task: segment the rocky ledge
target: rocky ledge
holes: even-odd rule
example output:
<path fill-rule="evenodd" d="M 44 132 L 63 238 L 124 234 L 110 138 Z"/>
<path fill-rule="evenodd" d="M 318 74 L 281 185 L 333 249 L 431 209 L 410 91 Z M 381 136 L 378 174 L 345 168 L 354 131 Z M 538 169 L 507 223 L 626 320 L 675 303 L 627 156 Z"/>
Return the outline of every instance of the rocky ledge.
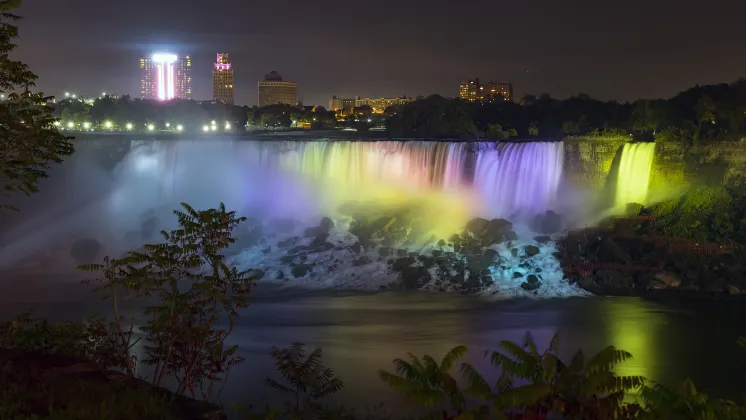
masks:
<path fill-rule="evenodd" d="M 253 218 L 237 234 L 238 241 L 232 251 L 234 263 L 243 267 L 258 268 L 265 279 L 293 284 L 372 289 L 424 290 L 510 296 L 561 296 L 583 294 L 582 290 L 563 281 L 558 261 L 555 256 L 556 248 L 550 236 L 540 236 L 523 240 L 518 237 L 511 222 L 503 219 L 474 218 L 462 230 L 443 239 L 430 235 L 416 208 L 408 207 L 395 210 L 374 210 L 369 206 L 350 204 L 340 209 L 340 215 L 333 220 L 325 216 L 316 226 L 304 228 L 293 220 L 271 220 L 267 224 Z M 550 212 L 536 218 L 533 223 L 545 232 L 559 229 L 559 216 Z"/>
<path fill-rule="evenodd" d="M 721 244 L 665 236 L 658 232 L 655 216 L 646 215 L 642 210 L 634 216 L 607 221 L 600 227 L 569 232 L 567 236 L 559 241 L 560 257 L 563 269 L 569 281 L 592 293 L 600 295 L 669 296 L 674 294 L 686 297 L 725 297 L 742 298 L 746 296 L 746 248 L 735 243 Z"/>

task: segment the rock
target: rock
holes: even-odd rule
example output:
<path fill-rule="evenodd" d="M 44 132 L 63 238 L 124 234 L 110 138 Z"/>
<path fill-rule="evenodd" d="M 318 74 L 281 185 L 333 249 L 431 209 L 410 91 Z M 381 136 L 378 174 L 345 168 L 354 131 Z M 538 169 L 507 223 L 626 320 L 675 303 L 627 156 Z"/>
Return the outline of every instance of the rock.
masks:
<path fill-rule="evenodd" d="M 461 238 L 458 234 L 454 234 L 449 238 L 448 242 L 451 243 L 459 243 L 461 242 Z"/>
<path fill-rule="evenodd" d="M 378 253 L 380 257 L 388 257 L 390 254 L 391 256 L 391 249 L 388 247 L 381 247 L 379 248 L 378 249 Z"/>
<path fill-rule="evenodd" d="M 519 251 L 517 248 L 511 248 L 510 251 L 513 258 L 514 256 L 514 258 L 518 257 Z"/>
<path fill-rule="evenodd" d="M 625 211 L 624 214 L 628 217 L 632 217 L 637 216 L 641 214 L 644 208 L 645 207 L 641 204 L 637 203 L 627 203 L 625 207 Z"/>
<path fill-rule="evenodd" d="M 489 263 L 494 263 L 499 262 L 499 252 L 493 249 L 486 249 L 484 252 L 484 256 L 491 262 Z"/>
<path fill-rule="evenodd" d="M 398 249 L 396 253 L 397 256 L 401 257 L 405 257 L 409 255 L 409 251 L 405 249 Z"/>
<path fill-rule="evenodd" d="M 518 236 L 517 233 L 511 230 L 505 234 L 505 239 L 509 241 L 513 241 L 518 240 Z"/>
<path fill-rule="evenodd" d="M 311 270 L 313 266 L 309 264 L 300 264 L 293 267 L 292 266 L 291 272 L 292 274 L 295 278 L 299 278 L 304 276 L 311 271 Z"/>
<path fill-rule="evenodd" d="M 270 245 L 269 247 L 262 249 L 262 251 L 261 252 L 266 255 L 267 254 L 271 253 L 272 249 L 272 248 Z"/>
<path fill-rule="evenodd" d="M 545 244 L 551 241 L 551 237 L 549 236 L 537 236 L 533 238 L 535 241 L 541 244 Z"/>
<path fill-rule="evenodd" d="M 415 290 L 419 289 L 425 285 L 426 283 L 430 281 L 430 275 L 428 271 L 425 267 L 414 267 L 410 266 L 405 268 L 404 268 L 400 275 L 401 277 L 403 288 L 406 290 Z"/>
<path fill-rule="evenodd" d="M 320 231 L 325 233 L 329 233 L 334 227 L 335 225 L 333 221 L 328 217 L 323 217 L 320 222 L 319 227 Z"/>
<path fill-rule="evenodd" d="M 466 223 L 466 230 L 476 236 L 480 236 L 490 222 L 486 219 L 482 218 L 475 218 Z"/>
<path fill-rule="evenodd" d="M 90 238 L 80 239 L 73 243 L 70 249 L 70 255 L 78 265 L 89 264 L 93 263 L 102 248 L 101 244 L 97 240 Z"/>
<path fill-rule="evenodd" d="M 523 276 L 523 274 L 519 272 L 514 272 L 512 276 L 514 279 L 517 278 L 522 278 Z"/>
<path fill-rule="evenodd" d="M 355 254 L 358 255 L 361 253 L 362 249 L 362 245 L 358 242 L 357 242 L 352 245 L 348 248 Z"/>
<path fill-rule="evenodd" d="M 597 284 L 601 287 L 613 289 L 620 289 L 629 287 L 631 284 L 631 279 L 623 273 L 619 271 L 615 270 L 603 270 L 596 272 L 595 276 Z"/>
<path fill-rule="evenodd" d="M 325 248 L 323 250 L 333 249 L 334 245 L 327 242 L 328 237 L 328 233 L 323 233 L 314 237 L 313 241 L 307 246 L 311 249 L 316 250 L 321 250 L 321 248 Z M 331 248 L 328 246 L 331 245 Z"/>
<path fill-rule="evenodd" d="M 303 236 L 308 238 L 309 237 L 314 237 L 319 235 L 324 234 L 318 227 L 309 227 L 304 230 L 304 232 Z"/>
<path fill-rule="evenodd" d="M 278 247 L 283 249 L 290 248 L 296 245 L 297 243 L 300 239 L 299 237 L 292 237 L 287 239 L 279 241 L 277 244 Z"/>
<path fill-rule="evenodd" d="M 437 242 L 437 246 L 442 247 L 446 245 L 446 244 L 445 240 L 441 239 Z"/>
<path fill-rule="evenodd" d="M 365 256 L 361 256 L 352 262 L 353 267 L 354 266 L 361 266 L 366 265 L 372 263 L 372 261 L 369 257 Z"/>
<path fill-rule="evenodd" d="M 739 295 L 745 293 L 737 287 L 733 285 L 727 285 L 726 287 L 726 291 L 731 295 Z"/>
<path fill-rule="evenodd" d="M 539 254 L 540 250 L 538 247 L 532 245 L 528 245 L 524 247 L 525 254 L 529 257 L 532 257 L 538 254 Z"/>
<path fill-rule="evenodd" d="M 412 262 L 409 257 L 401 257 L 401 258 L 396 259 L 392 267 L 393 271 L 401 271 L 408 267 L 412 264 Z"/>
<path fill-rule="evenodd" d="M 486 255 L 472 255 L 467 257 L 467 265 L 471 271 L 478 273 L 488 269 L 492 262 Z"/>
<path fill-rule="evenodd" d="M 613 262 L 627 264 L 627 265 L 631 264 L 630 256 L 623 251 L 611 238 L 604 238 L 599 245 L 598 254 L 599 259 L 604 262 Z"/>
<path fill-rule="evenodd" d="M 539 280 L 537 276 L 532 274 L 527 277 L 527 281 L 521 284 L 521 288 L 527 291 L 532 291 L 536 290 L 541 286 L 541 282 Z"/>
<path fill-rule="evenodd" d="M 675 274 L 667 272 L 660 272 L 654 275 L 654 279 L 664 284 L 668 287 L 673 288 L 677 288 L 681 285 L 681 281 Z"/>

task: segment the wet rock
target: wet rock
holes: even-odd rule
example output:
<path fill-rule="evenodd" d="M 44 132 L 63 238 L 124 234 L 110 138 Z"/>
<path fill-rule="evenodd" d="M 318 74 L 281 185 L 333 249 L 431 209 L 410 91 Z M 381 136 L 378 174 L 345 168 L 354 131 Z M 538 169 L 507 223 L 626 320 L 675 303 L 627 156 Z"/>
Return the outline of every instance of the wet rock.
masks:
<path fill-rule="evenodd" d="M 489 263 L 494 263 L 499 262 L 499 254 L 497 250 L 491 249 L 486 249 L 484 252 L 484 256 L 491 262 Z"/>
<path fill-rule="evenodd" d="M 102 248 L 101 244 L 97 240 L 90 238 L 86 238 L 84 239 L 79 239 L 73 243 L 70 249 L 70 255 L 78 265 L 89 264 L 94 263 L 98 255 Z"/>
<path fill-rule="evenodd" d="M 287 238 L 287 239 L 279 241 L 277 244 L 278 247 L 281 248 L 285 249 L 290 248 L 296 245 L 300 238 L 296 236 L 296 237 Z"/>
<path fill-rule="evenodd" d="M 405 257 L 409 255 L 409 251 L 405 249 L 398 249 L 396 253 L 397 256 L 401 257 Z"/>
<path fill-rule="evenodd" d="M 541 244 L 545 244 L 551 241 L 551 237 L 549 236 L 537 236 L 533 238 L 535 241 Z"/>
<path fill-rule="evenodd" d="M 512 257 L 517 258 L 519 254 L 519 249 L 515 248 L 511 248 L 510 250 Z"/>
<path fill-rule="evenodd" d="M 320 231 L 324 233 L 328 233 L 333 229 L 335 225 L 333 221 L 328 217 L 323 217 L 320 222 L 319 227 Z"/>
<path fill-rule="evenodd" d="M 675 274 L 667 272 L 659 272 L 654 275 L 654 279 L 658 281 L 666 286 L 670 288 L 678 288 L 681 284 L 681 280 Z"/>
<path fill-rule="evenodd" d="M 621 272 L 617 270 L 603 270 L 596 272 L 596 282 L 601 288 L 618 289 L 625 288 L 630 286 L 630 280 L 628 276 Z"/>
<path fill-rule="evenodd" d="M 304 276 L 310 272 L 313 266 L 309 264 L 298 264 L 300 265 L 293 266 L 291 270 L 292 275 L 296 278 L 299 278 Z"/>
<path fill-rule="evenodd" d="M 536 290 L 541 286 L 541 282 L 539 280 L 537 276 L 532 274 L 527 277 L 527 281 L 521 284 L 521 288 L 527 291 L 531 291 Z"/>
<path fill-rule="evenodd" d="M 523 274 L 519 272 L 514 272 L 512 276 L 514 279 L 517 278 L 522 278 L 523 276 Z"/>
<path fill-rule="evenodd" d="M 466 223 L 466 230 L 477 236 L 481 235 L 481 234 L 486 228 L 489 223 L 488 219 L 480 218 L 475 218 Z"/>
<path fill-rule="evenodd" d="M 638 216 L 641 214 L 644 209 L 644 205 L 637 203 L 627 203 L 625 207 L 625 211 L 624 213 L 627 217 L 631 217 Z"/>
<path fill-rule="evenodd" d="M 630 256 L 621 249 L 617 243 L 613 240 L 609 238 L 604 238 L 601 242 L 599 246 L 598 252 L 599 260 L 607 262 L 613 262 L 627 264 L 631 264 Z"/>
<path fill-rule="evenodd" d="M 437 246 L 442 247 L 446 245 L 446 244 L 445 240 L 441 239 L 437 242 Z"/>
<path fill-rule="evenodd" d="M 518 237 L 517 233 L 511 230 L 505 234 L 505 239 L 509 241 L 513 241 L 518 240 L 519 237 Z"/>
<path fill-rule="evenodd" d="M 421 288 L 430 281 L 430 275 L 428 271 L 425 267 L 416 267 L 410 266 L 403 269 L 400 276 L 401 276 L 402 285 L 405 290 L 417 290 Z"/>
<path fill-rule="evenodd" d="M 397 259 L 396 259 L 392 267 L 393 271 L 401 271 L 408 267 L 412 264 L 412 260 L 408 257 L 402 257 Z"/>
<path fill-rule="evenodd" d="M 362 249 L 362 245 L 358 242 L 357 242 L 352 245 L 348 248 L 355 254 L 358 255 L 361 253 Z"/>
<path fill-rule="evenodd" d="M 262 249 L 262 253 L 266 255 L 267 254 L 271 253 L 272 249 L 272 248 L 270 245 L 269 247 Z"/>
<path fill-rule="evenodd" d="M 387 257 L 391 255 L 391 249 L 388 247 L 382 247 L 378 248 L 378 253 L 380 257 Z"/>
<path fill-rule="evenodd" d="M 461 238 L 458 234 L 454 234 L 449 238 L 448 242 L 451 243 L 459 243 L 461 242 Z"/>
<path fill-rule="evenodd" d="M 355 266 L 361 266 L 369 264 L 373 262 L 369 257 L 365 256 L 361 256 L 353 261 L 352 265 Z"/>
<path fill-rule="evenodd" d="M 540 250 L 538 247 L 532 245 L 528 245 L 524 247 L 524 251 L 527 257 L 532 257 L 539 254 Z"/>

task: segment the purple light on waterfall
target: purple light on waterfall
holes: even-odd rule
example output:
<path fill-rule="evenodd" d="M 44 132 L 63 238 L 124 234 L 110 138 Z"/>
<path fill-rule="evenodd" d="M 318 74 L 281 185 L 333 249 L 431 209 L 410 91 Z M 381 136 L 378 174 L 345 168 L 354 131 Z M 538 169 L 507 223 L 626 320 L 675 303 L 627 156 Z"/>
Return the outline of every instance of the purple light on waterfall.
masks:
<path fill-rule="evenodd" d="M 475 171 L 474 188 L 485 206 L 489 216 L 509 218 L 516 214 L 530 215 L 552 209 L 556 202 L 558 189 L 562 178 L 564 146 L 561 142 L 533 142 L 529 143 L 510 143 L 486 144 L 484 149 L 478 153 Z"/>

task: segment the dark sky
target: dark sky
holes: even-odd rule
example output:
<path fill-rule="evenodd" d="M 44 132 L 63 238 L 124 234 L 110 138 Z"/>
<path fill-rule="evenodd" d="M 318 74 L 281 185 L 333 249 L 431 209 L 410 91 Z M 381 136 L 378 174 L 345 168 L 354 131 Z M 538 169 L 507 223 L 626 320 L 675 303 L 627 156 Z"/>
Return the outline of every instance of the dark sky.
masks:
<path fill-rule="evenodd" d="M 211 68 L 216 52 L 229 52 L 236 72 L 236 101 L 241 104 L 256 104 L 256 81 L 275 69 L 287 80 L 297 81 L 305 104 L 326 104 L 331 95 L 345 96 L 458 95 L 458 82 L 471 76 L 514 82 L 516 94 L 547 92 L 562 98 L 581 91 L 599 99 L 631 100 L 640 97 L 666 97 L 692 85 L 732 81 L 746 74 L 746 39 L 743 32 L 746 0 L 649 0 L 645 1 L 579 0 L 369 0 L 263 0 L 27 0 L 19 12 L 23 17 L 17 57 L 27 62 L 40 77 L 38 87 L 46 93 L 59 96 L 66 90 L 90 96 L 103 92 L 139 94 L 138 57 L 160 48 L 193 55 L 193 99 L 211 99 Z"/>

